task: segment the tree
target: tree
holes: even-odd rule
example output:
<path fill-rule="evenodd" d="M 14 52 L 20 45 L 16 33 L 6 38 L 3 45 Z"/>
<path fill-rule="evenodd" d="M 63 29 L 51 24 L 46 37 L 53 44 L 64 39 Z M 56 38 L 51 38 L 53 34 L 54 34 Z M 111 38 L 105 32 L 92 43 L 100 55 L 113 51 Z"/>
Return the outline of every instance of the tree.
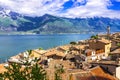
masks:
<path fill-rule="evenodd" d="M 94 39 L 98 39 L 98 35 L 92 35 L 91 38 Z"/>
<path fill-rule="evenodd" d="M 32 54 L 32 50 L 27 50 L 27 51 L 29 55 Z"/>
<path fill-rule="evenodd" d="M 62 80 L 61 74 L 63 74 L 65 72 L 63 68 L 63 65 L 60 65 L 56 67 L 55 65 L 55 80 Z"/>
<path fill-rule="evenodd" d="M 39 50 L 43 50 L 44 49 L 40 47 Z"/>
<path fill-rule="evenodd" d="M 10 80 L 47 80 L 46 72 L 39 64 L 38 65 L 36 61 L 35 64 L 29 66 L 27 65 L 24 67 L 22 67 L 22 65 L 15 63 L 11 63 L 8 67 L 4 67 L 8 70 L 5 72 L 0 74 L 0 80 L 7 80 L 5 79 Z"/>
<path fill-rule="evenodd" d="M 120 47 L 120 43 L 117 43 L 117 46 Z"/>
<path fill-rule="evenodd" d="M 77 43 L 73 41 L 69 43 L 72 45 L 76 45 Z"/>

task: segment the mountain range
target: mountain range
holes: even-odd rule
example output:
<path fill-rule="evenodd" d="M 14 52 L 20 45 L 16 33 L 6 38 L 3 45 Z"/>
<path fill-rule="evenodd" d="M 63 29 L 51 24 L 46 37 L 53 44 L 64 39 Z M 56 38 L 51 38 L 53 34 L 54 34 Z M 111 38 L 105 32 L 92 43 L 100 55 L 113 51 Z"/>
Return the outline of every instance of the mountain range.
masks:
<path fill-rule="evenodd" d="M 2 8 L 0 8 L 0 32 L 29 32 L 38 34 L 45 33 L 75 33 L 92 32 L 106 32 L 107 25 L 108 26 L 110 26 L 112 32 L 115 31 L 120 31 L 120 19 L 116 19 L 116 18 L 114 19 L 101 17 L 85 18 L 68 18 L 55 16 L 47 14 L 44 15 L 39 17 L 33 17 L 27 16 L 13 12 L 9 10 L 6 10 Z"/>

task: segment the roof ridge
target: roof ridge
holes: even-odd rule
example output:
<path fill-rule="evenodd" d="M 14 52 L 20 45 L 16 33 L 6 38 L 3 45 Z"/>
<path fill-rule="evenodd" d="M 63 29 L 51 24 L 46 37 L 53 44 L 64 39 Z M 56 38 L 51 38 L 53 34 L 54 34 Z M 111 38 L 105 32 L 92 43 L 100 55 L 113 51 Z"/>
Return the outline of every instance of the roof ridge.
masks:
<path fill-rule="evenodd" d="M 89 70 L 89 71 L 97 68 L 101 68 L 102 69 L 99 65 L 94 67 L 90 69 Z"/>

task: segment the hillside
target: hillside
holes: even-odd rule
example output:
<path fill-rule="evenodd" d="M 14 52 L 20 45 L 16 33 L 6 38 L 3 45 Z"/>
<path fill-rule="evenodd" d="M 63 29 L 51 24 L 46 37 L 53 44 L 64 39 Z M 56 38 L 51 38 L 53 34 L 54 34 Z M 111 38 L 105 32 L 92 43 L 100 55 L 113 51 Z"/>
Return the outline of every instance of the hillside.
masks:
<path fill-rule="evenodd" d="M 91 32 L 102 32 L 100 31 L 104 32 L 106 31 L 106 27 L 109 25 L 110 26 L 112 31 L 120 31 L 120 19 L 113 19 L 100 17 L 88 18 L 76 18 L 74 19 L 70 18 L 58 17 L 47 14 L 43 15 L 44 16 L 36 17 L 24 16 L 17 13 L 13 12 L 6 13 L 5 11 L 1 9 L 0 12 L 0 31 L 7 32 L 13 32 L 15 31 L 20 32 L 18 31 L 26 32 L 30 32 L 39 34 L 42 33 L 74 33 Z"/>

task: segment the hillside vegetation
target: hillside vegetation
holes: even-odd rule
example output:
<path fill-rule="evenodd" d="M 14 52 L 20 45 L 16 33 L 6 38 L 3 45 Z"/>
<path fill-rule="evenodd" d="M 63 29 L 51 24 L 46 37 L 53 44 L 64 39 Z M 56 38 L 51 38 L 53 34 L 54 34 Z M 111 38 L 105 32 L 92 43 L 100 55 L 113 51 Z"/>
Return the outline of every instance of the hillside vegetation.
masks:
<path fill-rule="evenodd" d="M 20 31 L 25 32 L 29 32 L 27 31 L 34 33 L 40 34 L 41 33 L 74 33 L 91 32 L 105 32 L 108 25 L 109 27 L 110 25 L 111 30 L 114 31 L 120 31 L 120 19 L 113 19 L 100 17 L 88 18 L 78 18 L 72 19 L 70 18 L 58 17 L 46 14 L 40 17 L 35 17 L 23 16 L 16 14 L 8 16 L 3 17 L 5 16 L 0 16 L 0 31 L 6 31 L 4 32 L 12 31 L 10 32 L 15 31 L 19 32 Z"/>

